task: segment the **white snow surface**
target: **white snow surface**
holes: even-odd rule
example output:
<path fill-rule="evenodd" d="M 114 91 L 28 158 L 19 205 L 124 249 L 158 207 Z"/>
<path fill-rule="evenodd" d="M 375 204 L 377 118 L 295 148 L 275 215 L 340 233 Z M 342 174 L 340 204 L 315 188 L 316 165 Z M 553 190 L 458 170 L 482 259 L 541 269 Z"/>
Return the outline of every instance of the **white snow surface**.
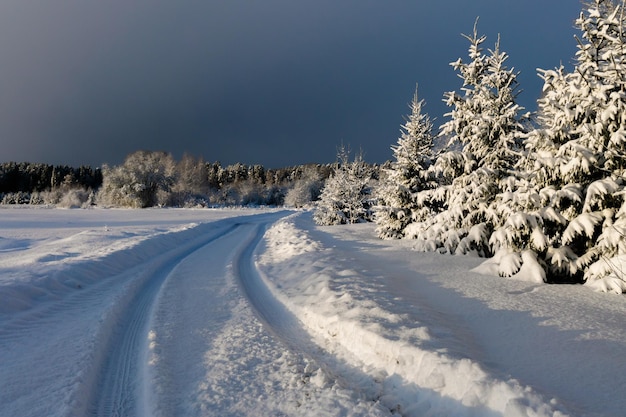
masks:
<path fill-rule="evenodd" d="M 626 384 L 626 297 L 594 292 L 584 286 L 552 286 L 472 273 L 483 259 L 412 251 L 411 241 L 377 240 L 373 224 L 319 227 L 312 222 L 311 213 L 263 209 L 253 210 L 161 209 L 139 210 L 69 210 L 2 207 L 0 211 L 0 416 L 389 416 L 622 416 L 626 405 L 623 389 Z"/>

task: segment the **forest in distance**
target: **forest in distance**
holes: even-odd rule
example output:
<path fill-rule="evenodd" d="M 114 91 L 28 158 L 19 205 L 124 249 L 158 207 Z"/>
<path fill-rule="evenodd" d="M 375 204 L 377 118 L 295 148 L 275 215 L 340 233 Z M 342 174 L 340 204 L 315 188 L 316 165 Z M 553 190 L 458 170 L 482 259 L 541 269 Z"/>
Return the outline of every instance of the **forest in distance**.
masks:
<path fill-rule="evenodd" d="M 287 205 L 300 207 L 317 199 L 324 182 L 333 170 L 333 164 L 311 164 L 274 169 L 270 169 L 260 165 L 247 165 L 239 163 L 224 166 L 219 162 L 209 163 L 186 154 L 177 162 L 171 154 L 160 151 L 137 151 L 128 156 L 124 164 L 112 167 L 106 166 L 95 168 L 84 166 L 78 168 L 26 162 L 19 163 L 11 162 L 0 163 L 0 204 L 54 205 L 68 208 L 85 207 L 96 205 L 142 208 L 154 206 L 189 207 Z M 110 194 L 114 192 L 112 182 L 129 191 L 124 196 L 117 192 L 118 201 Z M 104 184 L 110 195 L 99 194 Z"/>

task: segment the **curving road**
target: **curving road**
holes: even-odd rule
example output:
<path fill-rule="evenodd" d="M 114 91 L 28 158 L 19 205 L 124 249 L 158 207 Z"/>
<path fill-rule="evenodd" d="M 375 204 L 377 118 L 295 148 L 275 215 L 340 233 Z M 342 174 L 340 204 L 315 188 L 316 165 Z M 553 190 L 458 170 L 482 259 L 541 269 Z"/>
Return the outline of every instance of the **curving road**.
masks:
<path fill-rule="evenodd" d="M 125 301 L 126 307 L 120 311 L 98 372 L 97 380 L 90 393 L 89 415 L 101 416 L 190 415 L 194 410 L 211 410 L 216 404 L 203 404 L 201 397 L 189 398 L 207 378 L 207 365 L 202 357 L 214 346 L 214 338 L 222 328 L 228 325 L 228 319 L 240 313 L 233 312 L 242 300 L 235 283 L 236 274 L 232 274 L 233 264 L 241 263 L 242 256 L 252 257 L 254 248 L 262 236 L 261 229 L 284 215 L 279 213 L 224 220 L 202 237 L 170 250 L 134 269 L 141 271 L 135 279 L 139 282 L 133 296 Z"/>
<path fill-rule="evenodd" d="M 362 391 L 356 392 L 341 378 L 337 378 L 336 370 L 345 371 L 332 356 L 324 354 L 297 320 L 272 294 L 262 280 L 255 266 L 255 249 L 261 241 L 265 230 L 277 217 L 251 219 L 238 223 L 233 230 L 199 249 L 180 262 L 169 275 L 155 304 L 149 330 L 149 344 L 145 380 L 150 382 L 144 397 L 147 415 L 161 416 L 286 415 L 352 415 L 388 415 L 388 411 L 380 409 L 369 399 L 363 398 Z"/>
<path fill-rule="evenodd" d="M 148 333 L 148 324 L 152 308 L 164 282 L 190 255 L 207 245 L 233 232 L 238 228 L 237 224 L 231 225 L 229 221 L 225 221 L 223 226 L 218 228 L 206 237 L 165 253 L 159 258 L 137 268 L 145 271 L 141 277 L 142 283 L 136 294 L 128 303 L 128 307 L 122 312 L 113 337 L 109 341 L 108 354 L 102 366 L 92 401 L 93 407 L 91 414 L 99 416 L 128 416 L 144 414 L 144 408 L 140 396 L 144 382 L 141 374 Z"/>
<path fill-rule="evenodd" d="M 278 212 L 222 219 L 170 234 L 155 237 L 144 245 L 125 249 L 125 265 L 115 268 L 106 260 L 79 266 L 91 271 L 102 267 L 102 279 L 48 303 L 43 303 L 0 324 L 0 351 L 14 362 L 0 366 L 0 417 L 16 415 L 30 416 L 176 416 L 341 415 L 390 415 L 357 385 L 363 377 L 320 349 L 294 316 L 274 297 L 261 278 L 255 266 L 255 251 L 267 227 L 288 213 Z"/>

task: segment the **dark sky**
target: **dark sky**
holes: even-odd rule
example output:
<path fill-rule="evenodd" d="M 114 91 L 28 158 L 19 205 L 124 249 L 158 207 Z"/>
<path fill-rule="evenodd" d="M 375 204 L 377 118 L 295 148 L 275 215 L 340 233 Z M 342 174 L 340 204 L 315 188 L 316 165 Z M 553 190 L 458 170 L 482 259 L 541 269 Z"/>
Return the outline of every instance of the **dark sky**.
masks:
<path fill-rule="evenodd" d="M 178 158 L 185 152 L 225 164 L 239 162 L 276 167 L 312 162 L 333 162 L 339 143 L 364 151 L 366 161 L 381 162 L 391 158 L 390 146 L 395 144 L 416 83 L 437 126 L 444 121 L 443 92 L 460 89 L 461 81 L 449 64 L 460 57 L 467 59 L 468 42 L 459 34 L 471 32 L 476 17 L 480 16 L 478 30 L 488 37 L 485 47 L 492 47 L 501 33 L 501 49 L 511 55 L 508 64 L 521 72 L 521 104 L 533 111 L 543 83 L 536 74 L 536 68 L 553 69 L 562 62 L 570 68 L 576 48 L 574 20 L 583 6 L 576 0 L 444 0 L 440 1 L 362 0 L 111 0 L 1 0 L 0 13 L 0 162 L 23 161 L 95 166 L 121 163 L 126 154 L 139 149 L 166 150 Z"/>

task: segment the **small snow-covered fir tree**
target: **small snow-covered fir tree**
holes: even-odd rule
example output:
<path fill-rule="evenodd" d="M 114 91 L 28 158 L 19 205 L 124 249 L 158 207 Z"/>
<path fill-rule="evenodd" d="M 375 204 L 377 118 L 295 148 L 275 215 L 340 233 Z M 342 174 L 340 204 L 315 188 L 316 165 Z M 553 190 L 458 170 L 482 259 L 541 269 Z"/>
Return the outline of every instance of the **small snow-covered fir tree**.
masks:
<path fill-rule="evenodd" d="M 447 115 L 451 119 L 442 126 L 441 136 L 449 138 L 446 150 L 439 155 L 433 169 L 438 176 L 441 188 L 437 194 L 444 195 L 443 210 L 432 218 L 411 226 L 406 236 L 417 238 L 420 242 L 417 247 L 424 250 L 438 250 L 450 253 L 466 253 L 473 252 L 483 256 L 491 255 L 489 240 L 492 231 L 499 223 L 498 215 L 492 205 L 496 195 L 510 183 L 506 179 L 512 175 L 512 169 L 521 152 L 521 146 L 525 131 L 522 121 L 528 116 L 520 114 L 522 109 L 516 102 L 518 84 L 517 73 L 505 66 L 508 56 L 500 50 L 500 40 L 496 42 L 495 48 L 484 53 L 482 45 L 487 38 L 478 35 L 475 24 L 473 35 L 463 35 L 470 42 L 469 53 L 470 61 L 466 63 L 459 59 L 451 64 L 458 72 L 463 81 L 462 93 L 452 92 L 445 94 L 445 101 L 453 109 Z"/>
<path fill-rule="evenodd" d="M 433 156 L 433 125 L 428 115 L 422 112 L 424 102 L 418 98 L 418 90 L 416 85 L 415 94 L 410 105 L 411 113 L 401 127 L 401 135 L 396 145 L 391 148 L 395 159 L 390 168 L 385 170 L 385 175 L 376 191 L 378 202 L 375 214 L 378 236 L 382 238 L 402 238 L 406 228 L 415 218 L 425 216 L 415 211 L 429 209 L 418 198 L 419 193 L 427 189 L 433 189 L 434 183 L 428 172 Z"/>
<path fill-rule="evenodd" d="M 313 217 L 315 222 L 320 225 L 332 225 L 362 222 L 371 220 L 371 192 L 370 181 L 372 177 L 372 170 L 364 161 L 361 153 L 355 156 L 354 160 L 350 162 L 350 151 L 343 145 L 338 149 L 337 160 L 337 165 L 333 173 L 326 181 Z"/>

